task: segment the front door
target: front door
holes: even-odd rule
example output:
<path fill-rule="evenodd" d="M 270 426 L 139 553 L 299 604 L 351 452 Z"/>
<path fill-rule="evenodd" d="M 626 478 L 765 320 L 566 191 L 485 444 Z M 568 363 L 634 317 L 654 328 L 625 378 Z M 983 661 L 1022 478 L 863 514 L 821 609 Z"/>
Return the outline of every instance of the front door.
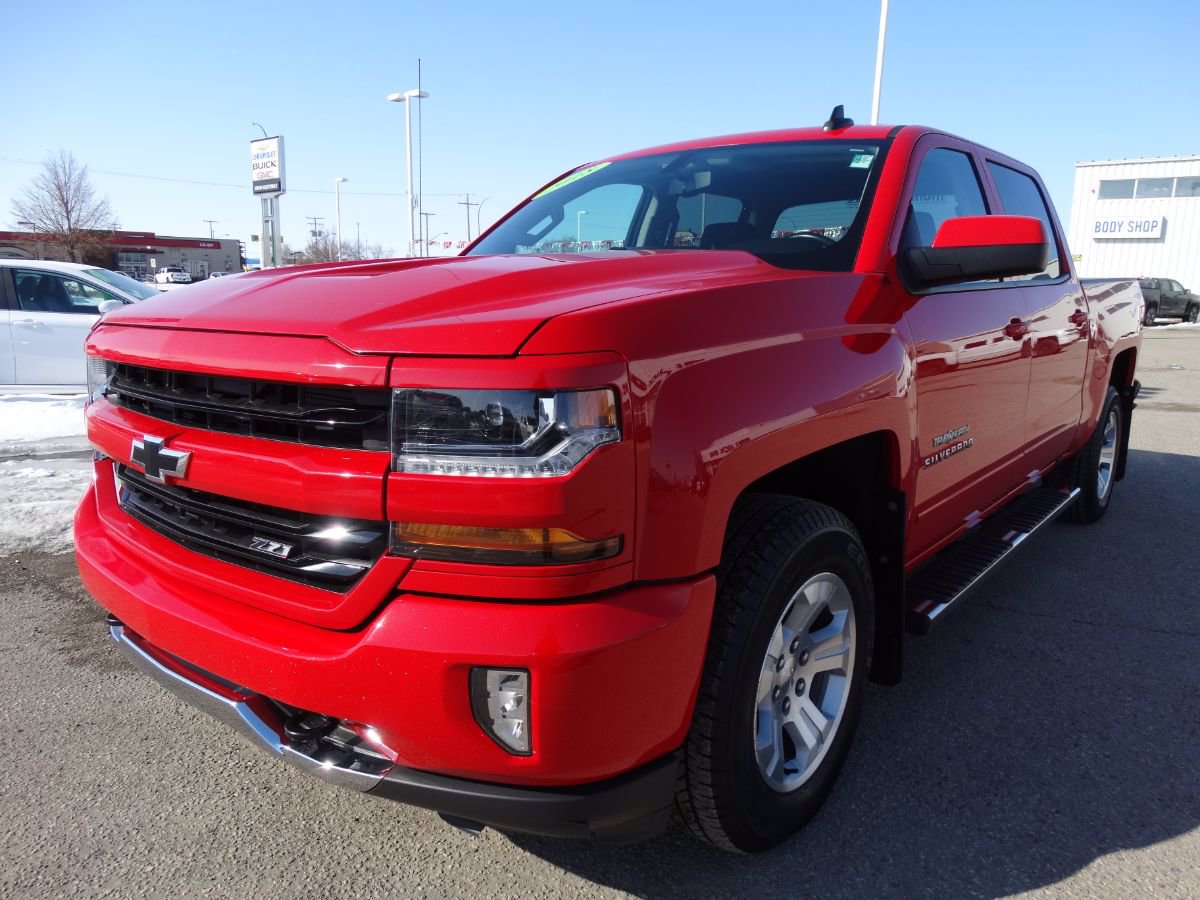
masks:
<path fill-rule="evenodd" d="M 119 299 L 95 285 L 63 273 L 14 267 L 10 270 L 17 301 L 11 316 L 10 327 L 14 351 L 16 383 L 30 385 L 86 385 L 84 349 L 86 336 L 98 317 L 100 302 Z"/>
<path fill-rule="evenodd" d="M 916 478 L 915 518 L 909 539 L 909 554 L 919 553 L 958 531 L 1023 481 L 1024 417 L 1030 376 L 1029 341 L 1024 323 L 1026 311 L 1023 293 L 996 280 L 933 289 L 912 297 L 905 317 L 914 343 L 916 359 L 915 389 L 918 426 L 918 470 Z M 942 221 L 961 216 L 984 215 L 990 212 L 979 173 L 979 162 L 966 144 L 940 137 L 930 139 L 914 153 L 915 177 L 910 173 L 908 210 L 900 238 L 900 251 L 912 246 L 930 246 Z"/>

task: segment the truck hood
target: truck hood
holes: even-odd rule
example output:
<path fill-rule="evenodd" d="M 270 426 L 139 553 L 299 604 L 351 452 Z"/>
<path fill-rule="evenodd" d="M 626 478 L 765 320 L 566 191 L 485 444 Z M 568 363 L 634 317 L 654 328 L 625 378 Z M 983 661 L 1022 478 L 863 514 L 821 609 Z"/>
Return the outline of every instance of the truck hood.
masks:
<path fill-rule="evenodd" d="M 327 337 L 352 352 L 424 355 L 513 356 L 532 333 L 552 317 L 592 306 L 651 294 L 704 287 L 720 281 L 766 279 L 781 271 L 742 251 L 622 251 L 597 254 L 487 256 L 343 263 L 270 270 L 199 283 L 108 314 L 105 324 L 243 333 Z"/>

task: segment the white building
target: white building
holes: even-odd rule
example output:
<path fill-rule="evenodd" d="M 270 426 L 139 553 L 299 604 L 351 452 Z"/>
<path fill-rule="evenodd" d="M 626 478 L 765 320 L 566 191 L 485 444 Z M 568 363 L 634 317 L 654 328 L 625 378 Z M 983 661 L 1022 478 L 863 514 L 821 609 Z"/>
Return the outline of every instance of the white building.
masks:
<path fill-rule="evenodd" d="M 1067 236 L 1080 277 L 1161 277 L 1174 279 L 1193 291 L 1200 290 L 1200 155 L 1076 163 L 1074 189 Z"/>

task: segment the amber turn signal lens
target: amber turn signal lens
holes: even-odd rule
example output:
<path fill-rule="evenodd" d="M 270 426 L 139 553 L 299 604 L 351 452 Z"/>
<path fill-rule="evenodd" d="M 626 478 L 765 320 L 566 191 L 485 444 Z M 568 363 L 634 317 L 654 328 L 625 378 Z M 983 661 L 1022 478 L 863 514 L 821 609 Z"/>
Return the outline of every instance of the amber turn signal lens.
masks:
<path fill-rule="evenodd" d="M 528 565 L 577 563 L 607 558 L 620 553 L 622 539 L 618 536 L 597 541 L 589 541 L 567 530 L 558 528 L 495 528 L 398 522 L 394 525 L 392 547 L 394 554 L 416 558 L 498 564 Z"/>

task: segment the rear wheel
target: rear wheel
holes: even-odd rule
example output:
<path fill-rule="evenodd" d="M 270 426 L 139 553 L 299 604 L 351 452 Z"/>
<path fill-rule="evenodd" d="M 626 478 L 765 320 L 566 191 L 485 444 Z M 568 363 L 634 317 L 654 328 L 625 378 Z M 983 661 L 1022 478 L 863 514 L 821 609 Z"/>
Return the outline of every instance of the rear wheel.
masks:
<path fill-rule="evenodd" d="M 760 852 L 780 842 L 810 820 L 828 794 L 847 753 L 860 712 L 873 628 L 873 593 L 867 556 L 852 524 L 837 511 L 816 502 L 775 495 L 755 495 L 741 501 L 735 509 L 724 551 L 710 642 L 677 793 L 679 815 L 695 836 L 729 851 Z"/>
<path fill-rule="evenodd" d="M 1080 488 L 1080 495 L 1067 513 L 1071 521 L 1086 524 L 1099 520 L 1107 510 L 1114 487 L 1125 422 L 1118 393 L 1110 385 L 1100 418 L 1090 440 L 1077 454 L 1070 464 L 1072 486 Z"/>
<path fill-rule="evenodd" d="M 1157 317 L 1158 308 L 1156 304 L 1147 304 L 1144 317 L 1143 324 L 1148 327 L 1153 325 Z"/>

